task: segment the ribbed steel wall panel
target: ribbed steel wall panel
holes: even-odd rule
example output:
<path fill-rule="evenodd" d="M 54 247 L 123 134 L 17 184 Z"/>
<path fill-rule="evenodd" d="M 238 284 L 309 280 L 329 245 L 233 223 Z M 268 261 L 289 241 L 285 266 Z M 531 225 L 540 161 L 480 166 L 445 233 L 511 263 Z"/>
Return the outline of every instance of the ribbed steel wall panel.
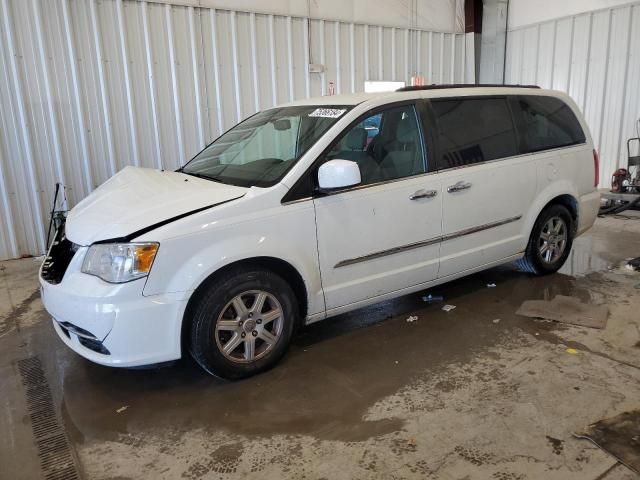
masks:
<path fill-rule="evenodd" d="M 551 88 L 567 92 L 576 102 L 584 113 L 595 143 L 600 153 L 600 186 L 609 187 L 610 177 L 615 169 L 626 166 L 626 139 L 636 135 L 636 122 L 640 116 L 640 1 L 626 5 L 582 14 L 537 24 L 509 31 L 506 65 L 506 75 L 507 83 L 537 84 L 545 88 Z"/>
<path fill-rule="evenodd" d="M 64 183 L 69 208 L 126 165 L 176 169 L 218 135 L 255 111 L 300 98 L 326 94 L 328 81 L 334 81 L 338 93 L 361 91 L 365 80 L 407 80 L 413 72 L 421 72 L 429 83 L 472 82 L 473 48 L 467 48 L 464 34 L 430 32 L 417 30 L 126 0 L 0 0 L 0 233 L 0 259 L 44 253 L 46 230 L 55 181 Z M 324 73 L 308 73 L 309 62 L 326 65 Z"/>

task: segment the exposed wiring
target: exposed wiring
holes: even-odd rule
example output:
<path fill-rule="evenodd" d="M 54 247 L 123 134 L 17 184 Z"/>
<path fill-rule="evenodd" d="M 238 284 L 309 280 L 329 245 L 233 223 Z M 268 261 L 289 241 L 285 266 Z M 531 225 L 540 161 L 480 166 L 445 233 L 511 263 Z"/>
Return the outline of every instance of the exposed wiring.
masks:
<path fill-rule="evenodd" d="M 308 13 L 307 30 L 307 37 L 308 41 L 307 42 L 308 54 L 309 64 L 314 64 L 312 55 L 311 42 L 312 39 L 311 34 L 311 0 L 307 0 Z M 308 64 L 307 66 L 307 70 L 309 68 Z M 322 31 L 321 34 L 323 34 Z"/>
<path fill-rule="evenodd" d="M 415 66 L 416 75 L 420 73 L 417 70 L 420 63 L 418 44 L 417 43 L 419 38 L 420 38 L 417 32 L 417 21 L 418 9 L 417 0 L 413 0 L 412 3 L 411 22 L 414 33 L 414 43 L 415 61 L 414 68 Z"/>
<path fill-rule="evenodd" d="M 410 59 L 410 65 L 408 65 L 408 75 L 407 82 L 416 70 L 418 63 L 418 53 L 417 42 L 418 38 L 416 30 L 417 26 L 417 0 L 409 0 L 405 3 L 407 10 L 407 27 L 409 34 L 408 58 Z"/>
<path fill-rule="evenodd" d="M 509 10 L 510 2 L 511 1 L 507 0 L 506 5 L 505 22 L 504 45 L 503 57 L 502 62 L 503 66 L 502 77 L 502 84 L 506 84 L 506 70 L 507 48 L 508 35 L 509 21 Z"/>
<path fill-rule="evenodd" d="M 66 187 L 61 183 L 57 182 L 55 185 L 55 189 L 52 209 L 50 215 L 50 220 L 47 235 L 47 245 L 46 243 L 47 250 L 50 246 L 50 237 L 51 233 L 57 231 L 67 211 Z M 59 196 L 62 193 L 62 209 L 57 208 Z"/>

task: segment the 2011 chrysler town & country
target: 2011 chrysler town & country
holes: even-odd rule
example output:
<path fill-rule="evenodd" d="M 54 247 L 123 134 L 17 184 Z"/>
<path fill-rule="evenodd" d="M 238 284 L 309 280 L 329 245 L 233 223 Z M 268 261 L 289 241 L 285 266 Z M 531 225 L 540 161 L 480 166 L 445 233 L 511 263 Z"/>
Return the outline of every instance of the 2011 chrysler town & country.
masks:
<path fill-rule="evenodd" d="M 186 349 L 206 371 L 225 378 L 240 378 L 265 370 L 281 359 L 297 326 L 446 282 L 515 259 L 527 271 L 538 275 L 556 272 L 566 260 L 574 238 L 592 226 L 598 210 L 598 160 L 586 125 L 574 102 L 562 93 L 532 88 L 485 87 L 481 88 L 409 88 L 390 93 L 332 96 L 303 100 L 255 114 L 222 135 L 176 172 L 126 167 L 72 209 L 56 236 L 39 274 L 43 302 L 62 341 L 81 355 L 100 364 L 127 367 L 178 360 Z"/>

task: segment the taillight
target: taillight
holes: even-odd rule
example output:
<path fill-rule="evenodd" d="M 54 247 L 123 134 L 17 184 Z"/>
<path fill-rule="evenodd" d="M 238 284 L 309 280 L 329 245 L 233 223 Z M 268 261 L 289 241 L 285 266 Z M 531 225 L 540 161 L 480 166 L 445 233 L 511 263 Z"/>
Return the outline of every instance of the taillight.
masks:
<path fill-rule="evenodd" d="M 596 149 L 593 150 L 594 168 L 594 187 L 597 187 L 599 183 L 599 155 Z"/>

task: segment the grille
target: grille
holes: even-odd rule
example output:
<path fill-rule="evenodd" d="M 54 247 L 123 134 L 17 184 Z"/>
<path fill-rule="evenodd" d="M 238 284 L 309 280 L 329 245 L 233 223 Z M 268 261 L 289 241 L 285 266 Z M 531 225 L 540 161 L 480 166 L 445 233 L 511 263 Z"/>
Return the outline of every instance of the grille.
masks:
<path fill-rule="evenodd" d="M 53 242 L 48 254 L 43 263 L 41 274 L 42 278 L 49 283 L 54 284 L 60 284 L 68 267 L 79 246 L 73 243 L 66 238 L 65 234 L 64 223 L 57 231 Z"/>
<path fill-rule="evenodd" d="M 35 438 L 43 474 L 46 480 L 78 480 L 79 478 L 66 434 L 56 415 L 51 392 L 40 361 L 37 357 L 31 357 L 18 361 L 18 368 L 22 379 L 22 383 L 26 387 L 27 409 L 31 420 L 32 430 Z"/>

